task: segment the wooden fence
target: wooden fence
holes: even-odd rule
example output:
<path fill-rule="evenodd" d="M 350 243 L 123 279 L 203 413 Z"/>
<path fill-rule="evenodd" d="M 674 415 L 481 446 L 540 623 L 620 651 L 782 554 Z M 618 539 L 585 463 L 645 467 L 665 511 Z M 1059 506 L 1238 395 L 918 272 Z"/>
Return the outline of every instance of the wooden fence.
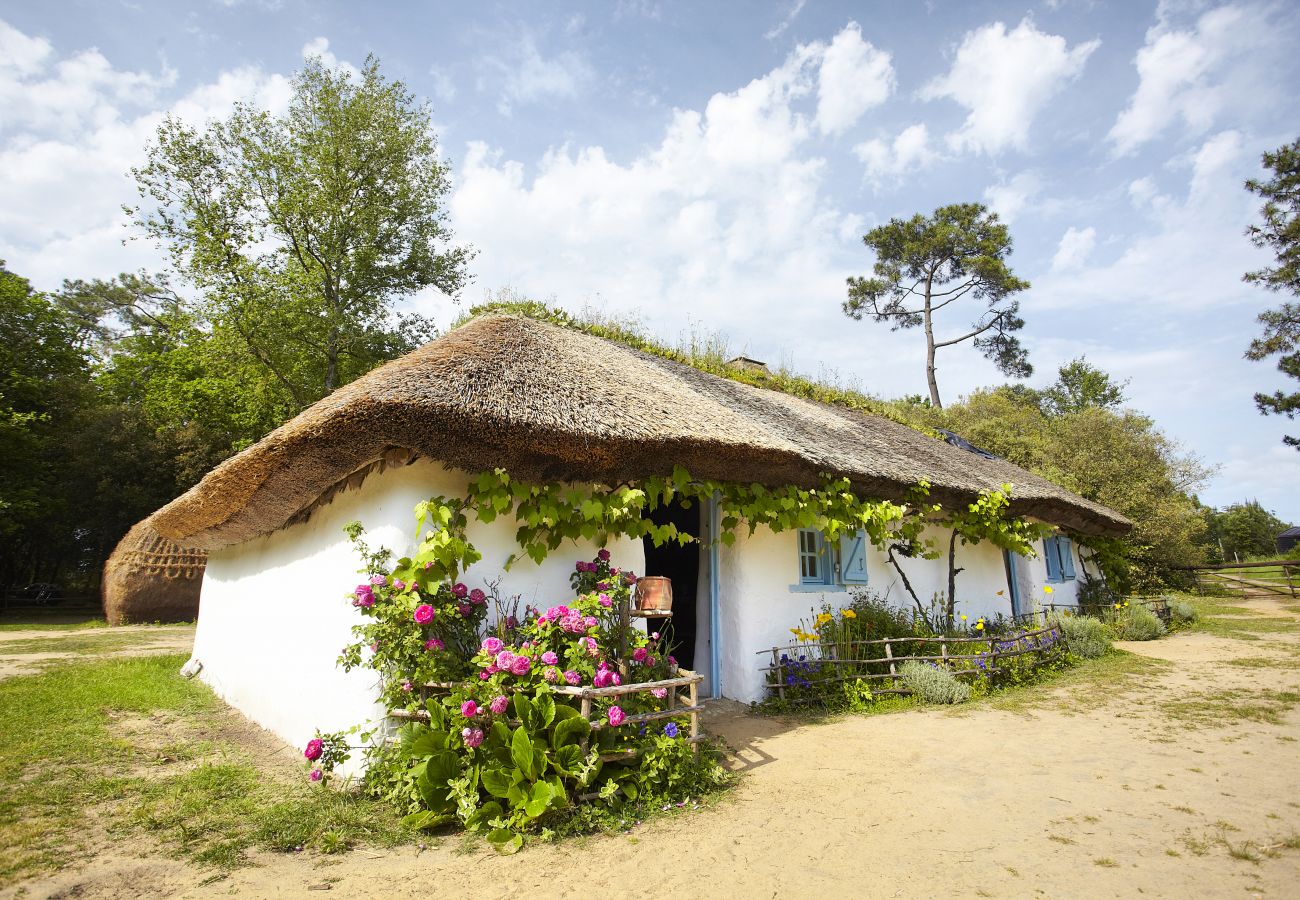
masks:
<path fill-rule="evenodd" d="M 1212 584 L 1219 587 L 1238 588 L 1248 587 L 1265 590 L 1294 598 L 1300 596 L 1300 560 L 1281 560 L 1184 567 L 1195 575 L 1199 589 Z M 1265 569 L 1281 569 L 1277 576 L 1267 572 L 1251 578 L 1252 570 Z"/>
<path fill-rule="evenodd" d="M 1028 655 L 1034 668 L 1059 657 L 1064 651 L 1059 625 L 1051 624 L 1041 628 L 999 636 L 981 637 L 907 637 L 833 643 L 803 643 L 761 651 L 759 655 L 770 655 L 772 664 L 760 670 L 769 674 L 768 689 L 786 701 L 788 689 L 803 686 L 801 682 L 821 684 L 855 681 L 886 682 L 888 687 L 873 689 L 874 693 L 906 694 L 911 692 L 899 685 L 898 665 L 904 662 L 915 661 L 942 666 L 958 677 L 972 677 L 982 674 L 996 674 L 1010 659 Z M 978 647 L 988 647 L 978 653 L 963 652 L 949 653 L 950 648 L 969 651 Z M 938 654 L 918 652 L 937 644 Z M 806 702 L 817 698 L 793 698 L 794 702 Z M 800 655 L 791 659 L 791 652 Z"/>
<path fill-rule="evenodd" d="M 636 726 L 648 722 L 688 715 L 690 720 L 689 736 L 684 740 L 693 745 L 698 756 L 698 745 L 703 739 L 700 727 L 699 715 L 703 708 L 699 700 L 698 689 L 704 676 L 692 671 L 680 669 L 676 677 L 658 681 L 627 684 L 600 688 L 563 685 L 553 685 L 550 690 L 557 695 L 572 698 L 578 702 L 580 715 L 589 721 L 593 733 L 611 727 L 605 717 L 592 718 L 594 701 L 613 699 L 651 692 L 657 689 L 665 689 L 664 709 L 641 714 L 629 715 L 624 719 L 623 726 Z M 421 699 L 427 701 L 428 697 L 448 694 L 457 686 L 457 682 L 431 682 L 422 686 Z M 388 715 L 392 719 L 403 721 L 429 721 L 429 714 L 425 711 L 390 710 Z M 605 762 L 628 759 L 637 756 L 639 751 L 631 749 L 603 754 L 601 758 Z M 513 719 L 507 720 L 513 728 L 521 723 Z M 585 738 L 581 745 L 585 754 L 588 742 Z"/>

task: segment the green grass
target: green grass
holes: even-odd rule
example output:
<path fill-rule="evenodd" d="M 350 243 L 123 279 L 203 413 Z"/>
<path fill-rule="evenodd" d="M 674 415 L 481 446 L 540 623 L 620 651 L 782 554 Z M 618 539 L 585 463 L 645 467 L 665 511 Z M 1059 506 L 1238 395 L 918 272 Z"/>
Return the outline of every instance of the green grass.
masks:
<path fill-rule="evenodd" d="M 97 618 L 74 622 L 44 622 L 40 616 L 26 615 L 8 620 L 0 620 L 0 632 L 36 630 L 53 630 L 64 631 L 107 628 L 107 621 Z M 51 613 L 52 617 L 62 617 L 55 613 Z"/>
<path fill-rule="evenodd" d="M 1190 727 L 1213 727 L 1245 721 L 1277 725 L 1283 723 L 1283 715 L 1300 703 L 1300 693 L 1288 691 L 1262 690 L 1225 690 L 1221 691 L 1191 694 L 1185 699 L 1163 702 L 1160 708 L 1165 715 Z"/>
<path fill-rule="evenodd" d="M 122 633 L 111 631 L 104 631 L 60 637 L 18 639 L 0 641 L 0 656 L 54 653 L 87 654 L 101 654 L 136 647 L 145 649 L 149 647 L 148 636 L 135 633 Z"/>
<path fill-rule="evenodd" d="M 390 806 L 377 802 L 312 786 L 294 769 L 268 774 L 242 748 L 218 741 L 187 740 L 159 751 L 140 746 L 113 725 L 113 715 L 152 716 L 161 712 L 196 735 L 217 733 L 215 717 L 223 707 L 206 687 L 176 674 L 185 657 L 179 654 L 74 663 L 42 674 L 0 681 L 0 830 L 0 886 L 65 865 L 84 855 L 101 833 L 116 841 L 143 832 L 153 835 L 167 851 L 223 870 L 240 863 L 251 847 L 283 850 L 299 846 L 335 850 L 359 843 L 390 845 L 408 839 Z"/>

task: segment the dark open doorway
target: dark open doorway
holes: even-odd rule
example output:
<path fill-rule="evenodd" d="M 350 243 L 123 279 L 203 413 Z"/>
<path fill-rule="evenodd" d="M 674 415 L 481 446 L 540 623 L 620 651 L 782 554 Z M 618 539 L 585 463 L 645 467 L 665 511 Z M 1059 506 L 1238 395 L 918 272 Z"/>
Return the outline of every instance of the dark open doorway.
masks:
<path fill-rule="evenodd" d="M 663 576 L 671 579 L 673 595 L 672 618 L 668 620 L 650 620 L 651 631 L 656 628 L 670 636 L 671 651 L 681 667 L 694 670 L 694 656 L 697 631 L 697 594 L 701 546 L 697 541 L 680 546 L 675 540 L 657 548 L 648 536 L 644 541 L 646 565 L 644 574 Z M 668 505 L 658 508 L 646 516 L 657 525 L 674 524 L 679 531 L 698 537 L 701 532 L 701 504 L 694 503 L 687 509 L 677 499 Z"/>

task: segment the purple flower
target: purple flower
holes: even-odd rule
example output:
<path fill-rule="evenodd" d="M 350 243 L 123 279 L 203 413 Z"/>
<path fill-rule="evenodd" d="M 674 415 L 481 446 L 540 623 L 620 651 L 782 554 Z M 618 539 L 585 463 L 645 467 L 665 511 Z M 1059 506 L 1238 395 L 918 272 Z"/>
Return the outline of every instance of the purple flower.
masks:
<path fill-rule="evenodd" d="M 596 591 L 607 591 L 611 588 L 608 582 L 603 581 L 596 584 Z"/>
<path fill-rule="evenodd" d="M 606 669 L 602 668 L 596 672 L 592 682 L 594 687 L 601 688 L 610 686 L 612 683 L 612 673 Z"/>
<path fill-rule="evenodd" d="M 664 726 L 664 734 L 670 738 L 676 738 L 678 735 L 678 727 L 675 723 L 671 721 Z"/>
<path fill-rule="evenodd" d="M 471 602 L 477 605 L 481 605 L 486 603 L 486 594 L 480 589 L 477 588 L 469 592 L 469 598 Z"/>
<path fill-rule="evenodd" d="M 581 677 L 576 671 L 568 670 L 563 673 L 564 680 L 568 685 L 575 686 L 579 685 L 581 682 Z"/>
<path fill-rule="evenodd" d="M 520 655 L 515 658 L 510 668 L 511 673 L 517 677 L 521 677 L 527 674 L 531 667 L 531 660 L 528 656 Z"/>
<path fill-rule="evenodd" d="M 633 660 L 639 663 L 643 663 L 647 659 L 648 653 L 644 647 L 638 647 L 633 652 L 632 656 Z"/>
<path fill-rule="evenodd" d="M 556 653 L 552 651 L 546 651 L 541 656 L 541 662 L 546 665 L 553 666 L 558 663 L 558 657 Z"/>
<path fill-rule="evenodd" d="M 467 604 L 458 604 L 457 609 L 458 613 L 463 617 L 468 617 L 472 612 L 472 607 Z"/>
<path fill-rule="evenodd" d="M 467 718 L 473 718 L 478 712 L 478 705 L 472 700 L 465 700 L 461 706 L 461 714 Z"/>
<path fill-rule="evenodd" d="M 610 550 L 602 548 L 597 554 L 598 559 L 602 561 L 608 562 L 611 557 Z"/>
<path fill-rule="evenodd" d="M 637 576 L 633 573 L 629 572 L 624 574 L 624 579 L 627 585 L 631 586 L 636 584 L 637 580 Z"/>
<path fill-rule="evenodd" d="M 410 692 L 414 690 L 414 685 L 408 680 L 403 682 L 401 686 L 401 690 L 405 692 Z"/>
<path fill-rule="evenodd" d="M 459 599 L 465 599 L 468 595 L 469 591 L 466 585 L 458 582 L 452 587 L 452 592 L 455 597 Z"/>
<path fill-rule="evenodd" d="M 482 643 L 482 650 L 490 655 L 494 656 L 504 648 L 504 644 L 499 638 L 493 637 L 486 637 Z"/>
<path fill-rule="evenodd" d="M 312 782 L 319 782 L 323 779 L 324 773 L 320 768 L 313 768 L 310 773 L 309 777 Z"/>
<path fill-rule="evenodd" d="M 323 754 L 323 741 L 315 738 L 308 742 L 304 751 L 304 757 L 310 761 L 315 761 Z"/>
<path fill-rule="evenodd" d="M 428 604 L 421 604 L 414 612 L 413 617 L 415 622 L 422 625 L 427 624 L 433 620 L 435 616 L 435 612 L 432 606 Z"/>
<path fill-rule="evenodd" d="M 424 646 L 426 650 L 430 651 L 434 650 L 438 650 L 440 651 L 446 649 L 444 644 L 439 638 L 431 638 L 425 642 Z"/>
<path fill-rule="evenodd" d="M 499 695 L 491 701 L 489 708 L 494 715 L 499 715 L 505 712 L 508 706 L 509 702 L 508 698 L 503 695 Z"/>
<path fill-rule="evenodd" d="M 612 602 L 608 595 L 602 593 L 599 595 L 598 600 L 599 604 L 604 608 L 609 608 L 612 606 Z"/>
<path fill-rule="evenodd" d="M 593 616 L 585 617 L 583 621 L 586 628 L 590 629 L 598 626 L 598 619 Z"/>
<path fill-rule="evenodd" d="M 609 724 L 613 727 L 619 727 L 625 721 L 626 716 L 622 709 L 618 706 L 611 706 L 607 712 Z"/>
<path fill-rule="evenodd" d="M 482 729 L 466 727 L 462 729 L 461 735 L 466 747 L 473 749 L 481 745 L 484 739 L 484 733 Z"/>

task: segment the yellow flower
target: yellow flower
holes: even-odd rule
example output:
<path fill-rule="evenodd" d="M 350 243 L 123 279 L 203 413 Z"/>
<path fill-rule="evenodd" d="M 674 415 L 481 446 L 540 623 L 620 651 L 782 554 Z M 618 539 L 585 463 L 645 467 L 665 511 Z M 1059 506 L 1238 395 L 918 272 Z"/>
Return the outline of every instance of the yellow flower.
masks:
<path fill-rule="evenodd" d="M 802 633 L 801 629 L 797 628 L 788 629 L 793 636 L 799 637 Z"/>
<path fill-rule="evenodd" d="M 975 628 L 978 630 L 983 630 L 985 626 L 983 620 L 976 622 Z"/>
<path fill-rule="evenodd" d="M 831 621 L 833 617 L 828 613 L 824 613 L 817 616 L 815 625 L 819 627 L 826 624 Z"/>
<path fill-rule="evenodd" d="M 842 611 L 842 617 L 852 619 L 856 618 L 856 613 L 851 609 L 846 609 Z"/>
<path fill-rule="evenodd" d="M 1054 589 L 1049 585 L 1045 585 L 1043 588 L 1044 593 L 1049 594 L 1054 593 Z"/>
<path fill-rule="evenodd" d="M 996 596 L 1000 596 L 998 597 L 1004 596 L 1004 590 L 1000 590 L 996 592 Z"/>
<path fill-rule="evenodd" d="M 960 614 L 960 618 L 962 621 L 966 621 L 968 617 L 964 614 Z"/>

